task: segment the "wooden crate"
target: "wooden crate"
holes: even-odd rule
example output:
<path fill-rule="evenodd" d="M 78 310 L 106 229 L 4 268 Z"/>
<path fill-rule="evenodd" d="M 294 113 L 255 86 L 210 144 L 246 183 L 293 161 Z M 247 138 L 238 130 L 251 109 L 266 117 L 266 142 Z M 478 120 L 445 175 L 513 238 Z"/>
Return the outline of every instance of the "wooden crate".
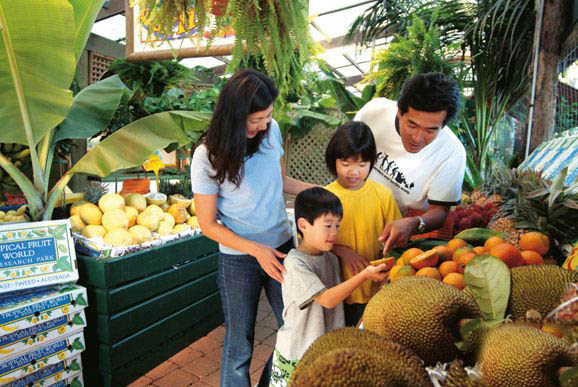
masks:
<path fill-rule="evenodd" d="M 86 385 L 110 386 L 127 385 L 224 322 L 219 294 L 216 282 L 219 245 L 202 236 L 172 242 L 151 250 L 116 258 L 98 259 L 81 255 L 77 256 L 80 274 L 80 283 L 88 289 L 89 306 L 86 311 L 88 323 L 86 330 L 87 349 L 84 354 L 85 380 Z"/>

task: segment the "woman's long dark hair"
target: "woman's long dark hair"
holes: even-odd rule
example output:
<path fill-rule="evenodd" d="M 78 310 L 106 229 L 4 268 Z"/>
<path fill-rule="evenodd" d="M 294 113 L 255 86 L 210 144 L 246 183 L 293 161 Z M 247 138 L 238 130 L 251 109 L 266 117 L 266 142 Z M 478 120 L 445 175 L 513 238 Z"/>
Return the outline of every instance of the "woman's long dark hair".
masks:
<path fill-rule="evenodd" d="M 245 157 L 250 156 L 257 152 L 264 136 L 268 134 L 268 130 L 259 132 L 252 140 L 246 137 L 246 125 L 249 114 L 268 109 L 274 102 L 278 95 L 278 91 L 272 79 L 253 69 L 238 70 L 228 81 L 220 94 L 207 134 L 205 142 L 207 148 L 209 161 L 217 173 L 211 177 L 221 184 L 227 179 L 238 187 L 241 181 Z"/>

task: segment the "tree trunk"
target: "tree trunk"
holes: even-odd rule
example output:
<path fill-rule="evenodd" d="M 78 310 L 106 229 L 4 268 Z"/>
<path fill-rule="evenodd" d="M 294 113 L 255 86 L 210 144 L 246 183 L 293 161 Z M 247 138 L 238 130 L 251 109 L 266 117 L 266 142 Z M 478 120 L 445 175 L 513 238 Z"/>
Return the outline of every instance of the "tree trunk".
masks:
<path fill-rule="evenodd" d="M 538 145 L 552 136 L 554 129 L 557 96 L 558 68 L 562 47 L 565 32 L 569 23 L 570 7 L 570 1 L 550 0 L 545 0 L 538 58 L 537 77 L 532 130 L 530 142 L 530 153 L 534 150 Z M 523 140 L 525 150 L 526 135 Z"/>

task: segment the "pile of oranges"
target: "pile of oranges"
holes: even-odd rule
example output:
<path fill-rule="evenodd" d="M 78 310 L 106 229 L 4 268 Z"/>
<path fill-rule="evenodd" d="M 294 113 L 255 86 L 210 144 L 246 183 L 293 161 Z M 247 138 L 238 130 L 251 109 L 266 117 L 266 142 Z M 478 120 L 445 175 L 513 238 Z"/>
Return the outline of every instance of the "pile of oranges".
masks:
<path fill-rule="evenodd" d="M 544 263 L 543 256 L 548 252 L 550 245 L 548 237 L 540 232 L 529 232 L 521 236 L 519 249 L 500 237 L 495 236 L 487 239 L 483 246 L 471 246 L 461 239 L 452 239 L 444 246 L 438 246 L 425 252 L 418 248 L 411 248 L 405 251 L 397 261 L 396 265 L 391 269 L 389 277 L 390 281 L 394 281 L 399 278 L 413 275 L 430 277 L 444 282 L 461 290 L 466 286 L 463 273 L 467 264 L 478 255 L 491 255 L 500 259 L 510 268 L 520 266 Z"/>

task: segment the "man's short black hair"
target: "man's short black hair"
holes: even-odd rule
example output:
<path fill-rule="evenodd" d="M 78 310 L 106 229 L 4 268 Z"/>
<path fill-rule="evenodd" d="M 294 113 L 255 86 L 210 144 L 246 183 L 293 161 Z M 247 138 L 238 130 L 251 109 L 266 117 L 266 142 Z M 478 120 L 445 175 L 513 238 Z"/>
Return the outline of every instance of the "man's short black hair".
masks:
<path fill-rule="evenodd" d="M 327 166 L 331 174 L 337 177 L 336 164 L 337 159 L 347 159 L 351 157 L 357 158 L 370 163 L 370 171 L 373 166 L 377 157 L 376 143 L 373 135 L 370 129 L 365 123 L 356 121 L 351 121 L 337 128 L 326 149 L 325 157 Z"/>
<path fill-rule="evenodd" d="M 455 116 L 459 109 L 460 103 L 460 93 L 455 81 L 439 72 L 420 74 L 405 81 L 398 102 L 398 107 L 402 115 L 406 113 L 410 107 L 415 110 L 429 112 L 437 112 L 446 110 L 447 114 L 444 121 L 444 125 L 451 121 Z"/>
<path fill-rule="evenodd" d="M 297 223 L 298 219 L 303 218 L 311 224 L 313 224 L 316 219 L 326 214 L 332 214 L 339 217 L 343 217 L 343 207 L 338 197 L 329 191 L 321 187 L 312 187 L 299 193 L 295 201 L 295 222 Z M 297 231 L 299 235 L 303 236 L 301 231 L 297 224 Z"/>

